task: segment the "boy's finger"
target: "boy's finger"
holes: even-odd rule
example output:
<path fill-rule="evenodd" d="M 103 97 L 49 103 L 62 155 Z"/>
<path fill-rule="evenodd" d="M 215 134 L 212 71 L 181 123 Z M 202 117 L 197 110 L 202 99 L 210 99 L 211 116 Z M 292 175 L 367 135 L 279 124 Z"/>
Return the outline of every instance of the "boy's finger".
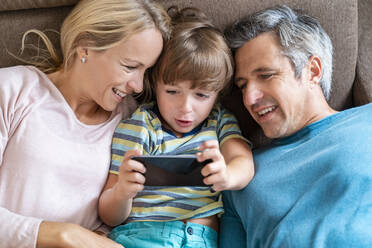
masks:
<path fill-rule="evenodd" d="M 198 157 L 198 161 L 204 161 L 208 159 L 209 159 L 213 161 L 217 161 L 222 159 L 223 158 L 222 155 L 219 150 L 220 149 L 208 149 L 201 152 L 197 155 Z"/>
<path fill-rule="evenodd" d="M 145 182 L 145 176 L 142 174 L 137 172 L 133 172 L 131 173 L 130 173 L 128 177 L 128 181 L 133 183 L 140 184 L 144 184 Z"/>
<path fill-rule="evenodd" d="M 127 165 L 127 170 L 131 171 L 135 171 L 143 174 L 146 173 L 146 168 L 141 162 L 134 160 L 128 160 L 127 164 L 128 166 Z"/>
<path fill-rule="evenodd" d="M 203 142 L 201 146 L 200 147 L 200 148 L 202 151 L 206 149 L 212 149 L 216 148 L 217 149 L 219 148 L 219 144 L 217 140 L 209 140 L 204 142 Z"/>
<path fill-rule="evenodd" d="M 201 169 L 201 174 L 205 177 L 206 177 L 212 174 L 218 173 L 220 170 L 219 163 L 211 162 L 204 166 L 202 170 Z"/>
<path fill-rule="evenodd" d="M 138 156 L 142 155 L 142 152 L 139 150 L 130 150 L 126 152 L 124 156 L 124 159 L 122 160 L 127 160 L 134 156 Z"/>

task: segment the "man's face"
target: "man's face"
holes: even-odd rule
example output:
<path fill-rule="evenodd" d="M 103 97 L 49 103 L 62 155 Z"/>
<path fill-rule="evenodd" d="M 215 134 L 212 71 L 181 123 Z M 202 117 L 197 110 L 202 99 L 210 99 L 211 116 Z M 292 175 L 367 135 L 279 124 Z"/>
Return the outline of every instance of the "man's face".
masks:
<path fill-rule="evenodd" d="M 242 90 L 244 105 L 256 121 L 262 128 L 266 136 L 270 138 L 276 138 L 289 136 L 307 125 L 309 121 L 309 114 L 307 108 L 309 97 L 309 83 L 304 80 L 305 76 L 304 69 L 301 78 L 297 79 L 292 65 L 289 59 L 283 55 L 278 39 L 273 33 L 264 33 L 244 44 L 237 52 L 235 57 L 236 63 L 236 72 L 235 81 L 237 86 Z"/>

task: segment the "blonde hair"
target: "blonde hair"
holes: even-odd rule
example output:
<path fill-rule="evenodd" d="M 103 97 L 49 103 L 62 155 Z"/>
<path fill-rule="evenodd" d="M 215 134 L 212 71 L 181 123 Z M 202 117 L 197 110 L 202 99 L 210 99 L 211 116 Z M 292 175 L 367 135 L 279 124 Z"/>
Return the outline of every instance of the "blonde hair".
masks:
<path fill-rule="evenodd" d="M 204 14 L 197 9 L 193 8 L 186 8 L 179 11 L 177 9 L 172 21 L 174 25 L 171 37 L 165 44 L 164 50 L 157 64 L 153 69 L 152 74 L 153 88 L 151 97 L 153 97 L 157 83 L 160 79 L 164 84 L 173 85 L 180 81 L 190 80 L 192 84 L 191 88 L 201 88 L 220 92 L 227 88 L 233 75 L 233 60 L 232 55 L 224 39 L 223 34 L 208 21 Z"/>
<path fill-rule="evenodd" d="M 161 32 L 164 41 L 168 40 L 170 33 L 170 18 L 164 9 L 156 3 L 150 0 L 81 0 L 74 8 L 64 21 L 61 28 L 60 38 L 62 54 L 62 60 L 59 59 L 54 47 L 51 42 L 45 34 L 38 30 L 29 30 L 24 35 L 22 45 L 22 51 L 24 48 L 24 39 L 30 33 L 34 33 L 40 36 L 40 37 L 45 44 L 52 60 L 52 63 L 48 60 L 42 58 L 37 62 L 29 62 L 43 71 L 48 73 L 56 71 L 62 67 L 66 69 L 71 65 L 76 56 L 76 48 L 80 45 L 95 51 L 104 51 L 117 45 L 121 42 L 127 39 L 132 35 L 148 29 L 155 28 Z"/>

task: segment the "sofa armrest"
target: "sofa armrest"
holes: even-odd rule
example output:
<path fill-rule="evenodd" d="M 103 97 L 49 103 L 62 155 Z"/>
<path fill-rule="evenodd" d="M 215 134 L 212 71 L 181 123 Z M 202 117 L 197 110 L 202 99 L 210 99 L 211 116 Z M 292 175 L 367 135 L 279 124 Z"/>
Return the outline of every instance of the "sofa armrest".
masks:
<path fill-rule="evenodd" d="M 367 103 L 372 102 L 372 48 L 372 20 L 370 17 L 372 10 L 372 1 L 359 0 L 358 3 L 358 55 L 356 71 L 356 80 L 354 84 L 353 91 L 353 99 L 354 105 L 362 105 Z"/>

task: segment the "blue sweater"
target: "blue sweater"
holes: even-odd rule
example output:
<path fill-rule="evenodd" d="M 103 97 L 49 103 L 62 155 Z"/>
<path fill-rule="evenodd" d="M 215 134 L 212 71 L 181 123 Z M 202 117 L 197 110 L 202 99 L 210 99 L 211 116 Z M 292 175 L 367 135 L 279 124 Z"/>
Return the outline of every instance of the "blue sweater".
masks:
<path fill-rule="evenodd" d="M 297 247 L 338 247 L 372 247 L 372 103 L 359 107 L 350 109 L 327 117 L 317 122 L 311 124 L 289 137 L 275 140 L 268 147 L 254 151 L 254 158 L 256 169 L 255 177 L 247 187 L 239 191 L 230 191 L 224 192 L 224 201 L 225 213 L 222 218 L 220 242 L 220 247 Z"/>

